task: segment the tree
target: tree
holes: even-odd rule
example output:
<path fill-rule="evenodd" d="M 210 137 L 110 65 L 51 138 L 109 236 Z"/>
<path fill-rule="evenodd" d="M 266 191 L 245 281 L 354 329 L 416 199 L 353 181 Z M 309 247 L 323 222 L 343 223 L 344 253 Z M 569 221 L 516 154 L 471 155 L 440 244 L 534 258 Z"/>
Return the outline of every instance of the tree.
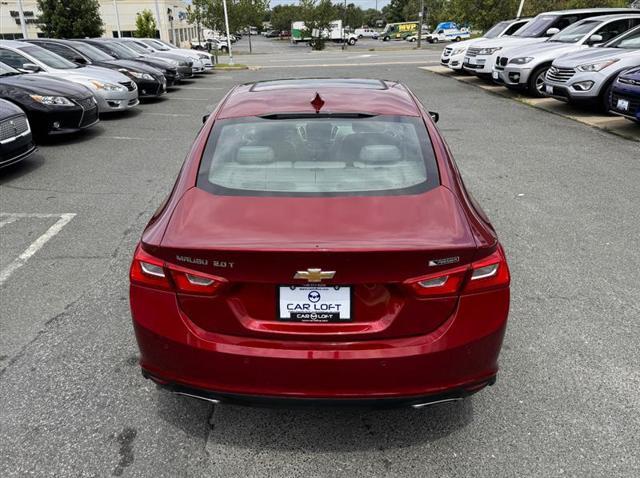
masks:
<path fill-rule="evenodd" d="M 42 30 L 45 36 L 53 38 L 69 38 L 98 37 L 102 35 L 104 31 L 102 19 L 99 14 L 99 0 L 37 0 L 38 9 L 42 12 L 38 19 Z"/>
<path fill-rule="evenodd" d="M 205 17 L 209 4 L 208 0 L 192 0 L 191 5 L 188 5 L 186 9 L 187 11 L 187 18 L 188 22 L 192 24 L 196 24 L 197 30 L 197 35 L 199 42 L 201 39 L 201 26 Z"/>
<path fill-rule="evenodd" d="M 302 15 L 299 7 L 294 5 L 276 5 L 271 11 L 270 23 L 273 29 L 277 31 L 289 30 L 293 22 L 301 19 Z"/>
<path fill-rule="evenodd" d="M 141 38 L 155 38 L 157 34 L 157 26 L 153 15 L 151 11 L 146 9 L 141 12 L 137 13 L 136 18 L 136 27 L 135 36 Z"/>
<path fill-rule="evenodd" d="M 312 42 L 314 50 L 320 50 L 324 49 L 325 41 L 323 37 L 323 32 L 330 30 L 332 22 L 339 18 L 339 14 L 337 8 L 332 4 L 331 0 L 300 0 L 299 4 L 302 20 L 304 21 L 306 29 L 308 33 L 302 35 L 305 37 L 310 36 L 314 42 Z"/>

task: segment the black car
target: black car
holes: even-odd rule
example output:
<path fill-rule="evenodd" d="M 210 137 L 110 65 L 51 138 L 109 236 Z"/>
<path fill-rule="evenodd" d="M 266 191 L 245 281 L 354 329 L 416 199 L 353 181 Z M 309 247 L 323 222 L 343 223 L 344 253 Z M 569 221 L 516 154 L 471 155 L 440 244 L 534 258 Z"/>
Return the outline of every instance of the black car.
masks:
<path fill-rule="evenodd" d="M 14 104 L 8 101 L 0 99 L 0 168 L 16 163 L 32 155 L 37 149 L 33 141 L 31 129 L 27 117 L 23 111 Z"/>
<path fill-rule="evenodd" d="M 171 86 L 180 81 L 184 76 L 188 68 L 178 66 L 178 62 L 171 61 L 167 59 L 146 56 L 115 41 L 111 41 L 107 39 L 82 39 L 77 41 L 90 45 L 117 59 L 135 61 L 149 65 L 162 71 L 167 80 L 167 86 Z M 192 73 L 189 67 L 187 72 Z"/>
<path fill-rule="evenodd" d="M 99 122 L 97 103 L 92 93 L 88 88 L 70 81 L 52 77 L 44 74 L 23 74 L 9 66 L 0 62 L 0 99 L 6 99 L 22 108 L 27 115 L 36 139 L 47 135 L 72 133 L 92 126 Z"/>
<path fill-rule="evenodd" d="M 167 84 L 166 79 L 160 70 L 151 66 L 135 62 L 130 60 L 118 59 L 90 45 L 78 41 L 40 38 L 36 39 L 22 40 L 37 45 L 61 56 L 79 65 L 91 65 L 116 70 L 127 76 L 137 85 L 139 97 L 152 97 L 159 96 L 165 93 Z"/>

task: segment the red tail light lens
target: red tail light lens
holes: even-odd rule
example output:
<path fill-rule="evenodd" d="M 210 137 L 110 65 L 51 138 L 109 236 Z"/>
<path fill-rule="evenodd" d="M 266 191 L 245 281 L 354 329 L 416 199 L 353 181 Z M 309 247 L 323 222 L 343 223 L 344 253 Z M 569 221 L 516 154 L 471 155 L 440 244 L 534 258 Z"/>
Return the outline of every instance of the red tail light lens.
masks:
<path fill-rule="evenodd" d="M 147 253 L 138 245 L 135 252 L 133 261 L 130 270 L 130 282 L 138 284 L 168 290 L 172 290 L 172 285 L 165 270 L 163 261 Z"/>
<path fill-rule="evenodd" d="M 226 283 L 226 279 L 167 263 L 149 254 L 138 245 L 130 270 L 130 282 L 140 285 L 191 294 L 214 295 Z"/>
<path fill-rule="evenodd" d="M 503 249 L 500 245 L 494 253 L 481 260 L 474 262 L 469 266 L 464 266 L 407 280 L 405 284 L 419 297 L 435 297 L 456 295 L 460 293 L 483 291 L 489 289 L 508 286 L 510 282 L 510 275 Z"/>
<path fill-rule="evenodd" d="M 494 253 L 487 257 L 472 264 L 472 271 L 470 277 L 465 286 L 464 291 L 467 292 L 476 291 L 505 286 L 508 286 L 510 282 L 510 274 L 505 255 L 501 246 L 499 246 Z"/>
<path fill-rule="evenodd" d="M 406 283 L 418 297 L 431 297 L 449 295 L 454 295 L 459 293 L 461 286 L 464 281 L 469 267 L 462 267 L 454 269 L 408 280 Z"/>

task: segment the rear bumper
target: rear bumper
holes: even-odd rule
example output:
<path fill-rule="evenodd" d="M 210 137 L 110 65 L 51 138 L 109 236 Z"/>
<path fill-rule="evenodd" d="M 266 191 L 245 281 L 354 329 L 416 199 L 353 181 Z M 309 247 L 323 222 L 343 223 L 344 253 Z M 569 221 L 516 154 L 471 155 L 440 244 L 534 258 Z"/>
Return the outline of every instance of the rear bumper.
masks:
<path fill-rule="evenodd" d="M 252 402 L 288 400 L 336 401 L 385 401 L 410 404 L 461 398 L 493 382 L 498 369 L 497 361 L 505 330 L 509 304 L 509 290 L 505 289 L 462 297 L 455 313 L 437 329 L 427 335 L 404 338 L 346 342 L 309 342 L 226 336 L 202 331 L 179 310 L 174 294 L 132 285 L 131 290 L 131 304 L 134 328 L 141 354 L 140 364 L 146 376 L 175 391 L 213 400 Z"/>

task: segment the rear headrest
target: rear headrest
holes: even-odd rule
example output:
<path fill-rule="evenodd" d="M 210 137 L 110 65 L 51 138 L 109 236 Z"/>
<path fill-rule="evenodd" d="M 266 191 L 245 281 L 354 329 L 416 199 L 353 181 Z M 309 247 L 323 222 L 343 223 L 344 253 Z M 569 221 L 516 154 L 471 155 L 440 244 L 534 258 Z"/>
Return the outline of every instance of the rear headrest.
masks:
<path fill-rule="evenodd" d="M 238 148 L 236 156 L 236 161 L 241 164 L 254 164 L 269 163 L 274 161 L 275 155 L 273 148 L 266 146 L 243 146 Z"/>
<path fill-rule="evenodd" d="M 379 144 L 375 144 L 373 145 L 367 145 L 362 147 L 359 154 L 359 159 L 366 163 L 383 163 L 396 162 L 400 160 L 402 156 L 399 148 L 395 145 Z"/>

